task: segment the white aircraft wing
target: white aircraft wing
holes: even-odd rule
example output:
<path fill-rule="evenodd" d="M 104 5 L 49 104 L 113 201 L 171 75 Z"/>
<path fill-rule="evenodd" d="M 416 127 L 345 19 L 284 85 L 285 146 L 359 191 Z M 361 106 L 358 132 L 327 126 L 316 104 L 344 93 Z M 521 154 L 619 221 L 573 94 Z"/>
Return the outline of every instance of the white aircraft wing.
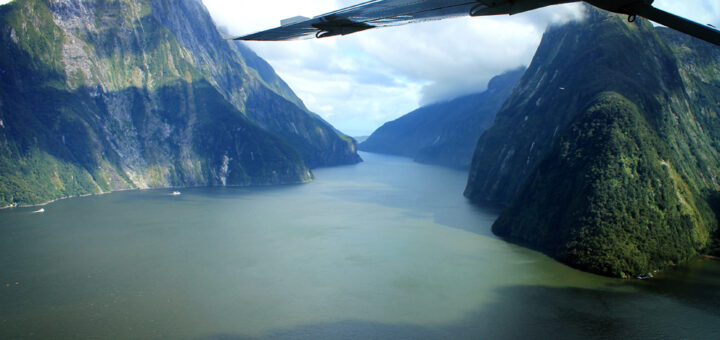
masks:
<path fill-rule="evenodd" d="M 283 20 L 280 27 L 236 38 L 234 40 L 260 40 L 273 41 L 309 38 L 318 38 L 349 34 L 373 28 L 390 26 L 462 16 L 477 16 L 507 14 L 515 14 L 539 8 L 562 3 L 581 2 L 578 0 L 372 0 L 311 18 L 297 17 Z M 658 9 L 652 6 L 652 0 L 584 0 L 586 2 L 603 9 L 617 13 L 629 14 L 631 18 L 638 15 L 720 46 L 720 31 L 707 25 L 700 24 Z"/>
<path fill-rule="evenodd" d="M 485 3 L 497 6 L 512 3 L 512 0 L 490 0 L 486 1 L 470 0 L 375 0 L 366 2 L 297 22 L 291 19 L 285 25 L 264 31 L 236 38 L 235 40 L 267 40 L 271 41 L 310 38 L 317 38 L 348 34 L 376 27 L 392 26 L 424 21 L 435 20 L 468 15 L 473 8 L 487 7 Z"/>

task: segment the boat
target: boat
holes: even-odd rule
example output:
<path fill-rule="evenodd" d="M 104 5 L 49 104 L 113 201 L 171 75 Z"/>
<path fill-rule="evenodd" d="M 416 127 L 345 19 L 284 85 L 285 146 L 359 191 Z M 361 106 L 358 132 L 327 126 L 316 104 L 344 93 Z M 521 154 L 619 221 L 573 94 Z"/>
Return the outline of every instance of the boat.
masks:
<path fill-rule="evenodd" d="M 44 213 L 45 211 L 45 209 L 43 208 L 38 209 L 40 210 L 33 211 L 33 213 Z"/>
<path fill-rule="evenodd" d="M 177 191 L 173 191 L 172 194 L 173 196 L 177 196 L 181 195 L 181 192 Z"/>
<path fill-rule="evenodd" d="M 653 277 L 652 273 L 646 273 L 648 274 L 643 274 L 636 276 L 636 278 L 641 280 L 645 280 L 653 278 Z"/>

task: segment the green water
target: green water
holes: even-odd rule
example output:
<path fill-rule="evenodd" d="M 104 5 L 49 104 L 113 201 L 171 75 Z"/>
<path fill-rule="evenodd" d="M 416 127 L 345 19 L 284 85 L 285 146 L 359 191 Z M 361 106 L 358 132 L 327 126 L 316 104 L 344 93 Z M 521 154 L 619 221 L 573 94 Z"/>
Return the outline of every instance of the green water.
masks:
<path fill-rule="evenodd" d="M 13 209 L 0 212 L 0 338 L 174 338 L 197 339 L 293 338 L 391 339 L 454 338 L 720 338 L 720 262 L 699 260 L 648 281 L 614 280 L 576 271 L 533 251 L 504 242 L 491 234 L 490 226 L 497 214 L 469 204 L 461 195 L 467 177 L 463 172 L 423 165 L 400 158 L 363 154 L 366 161 L 360 165 L 316 170 L 316 181 L 310 184 L 264 188 L 187 189 L 178 197 L 165 190 L 127 192 L 59 201 L 45 207 L 46 213 L 32 214 L 33 209 Z"/>

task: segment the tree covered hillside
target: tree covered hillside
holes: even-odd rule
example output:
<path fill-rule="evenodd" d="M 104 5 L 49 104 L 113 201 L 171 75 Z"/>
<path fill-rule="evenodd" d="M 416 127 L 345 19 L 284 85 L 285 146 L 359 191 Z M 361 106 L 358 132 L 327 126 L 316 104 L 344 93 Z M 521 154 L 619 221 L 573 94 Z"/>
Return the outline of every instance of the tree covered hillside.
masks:
<path fill-rule="evenodd" d="M 309 181 L 311 167 L 359 162 L 354 142 L 311 113 L 267 64 L 242 45 L 222 38 L 201 2 L 192 0 L 16 0 L 0 7 L 0 179 L 0 206 L 35 204 L 62 197 L 134 188 L 221 185 L 261 185 Z"/>
<path fill-rule="evenodd" d="M 720 187 L 718 182 L 720 127 L 720 89 L 717 72 L 720 68 L 720 49 L 667 29 L 655 29 L 647 20 L 629 24 L 624 17 L 589 8 L 587 18 L 546 32 L 530 67 L 498 115 L 494 126 L 481 137 L 477 146 L 466 192 L 467 196 L 476 201 L 507 206 L 492 228 L 496 234 L 542 250 L 575 267 L 610 276 L 635 276 L 681 262 L 711 247 L 711 237 L 717 228 L 717 219 L 709 200 Z"/>

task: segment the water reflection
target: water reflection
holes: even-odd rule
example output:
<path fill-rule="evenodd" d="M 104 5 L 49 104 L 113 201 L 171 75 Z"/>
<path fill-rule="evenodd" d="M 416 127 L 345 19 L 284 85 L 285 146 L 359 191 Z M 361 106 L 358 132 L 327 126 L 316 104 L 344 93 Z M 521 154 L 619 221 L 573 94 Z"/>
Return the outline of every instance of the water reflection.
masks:
<path fill-rule="evenodd" d="M 720 325 L 716 316 L 707 314 L 700 310 L 673 304 L 651 295 L 637 293 L 577 288 L 556 288 L 540 286 L 514 286 L 497 288 L 498 300 L 472 312 L 460 321 L 449 325 L 433 326 L 357 321 L 344 321 L 333 323 L 319 323 L 271 332 L 257 339 L 305 339 L 312 338 L 335 339 L 524 339 L 528 338 L 545 339 L 628 339 L 649 338 L 717 339 L 720 335 Z M 223 340 L 253 338 L 240 335 L 224 334 L 213 334 L 205 338 Z M 673 308 L 657 310 L 662 305 Z"/>

